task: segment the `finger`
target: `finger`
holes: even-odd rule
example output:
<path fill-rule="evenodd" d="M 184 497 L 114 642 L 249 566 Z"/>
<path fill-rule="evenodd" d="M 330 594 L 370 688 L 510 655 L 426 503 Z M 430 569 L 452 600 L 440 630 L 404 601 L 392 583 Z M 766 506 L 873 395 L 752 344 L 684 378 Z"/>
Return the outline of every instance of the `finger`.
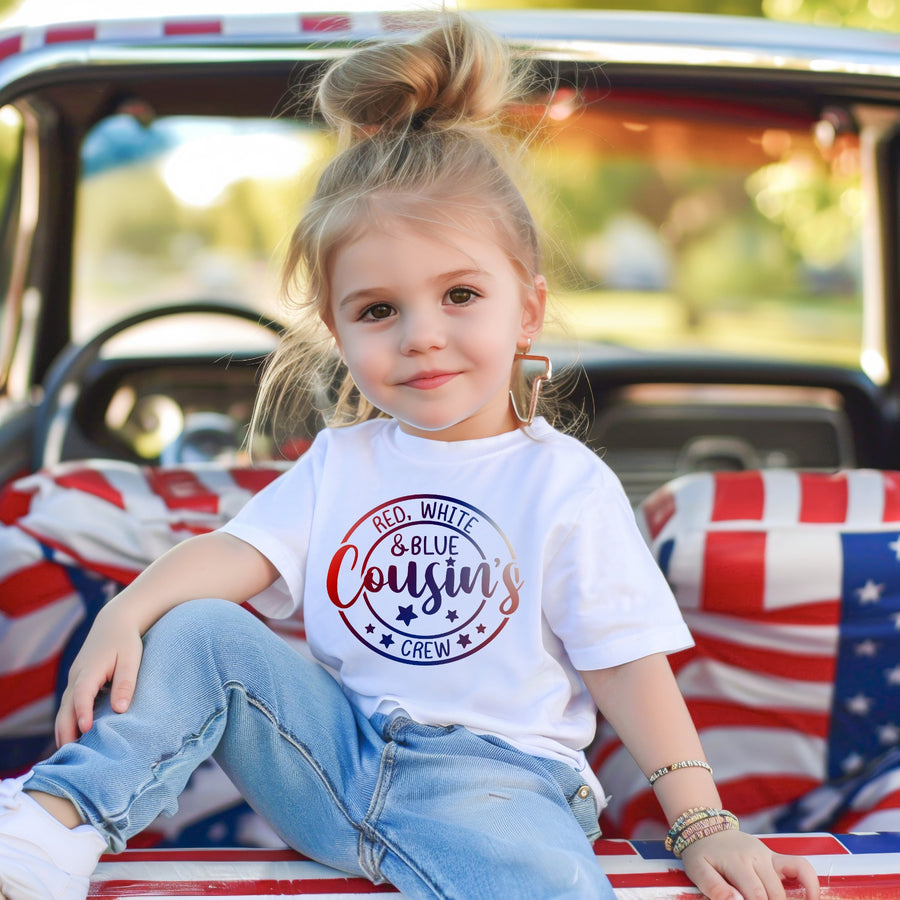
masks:
<path fill-rule="evenodd" d="M 776 865 L 776 854 L 756 861 L 749 869 L 743 868 L 732 873 L 726 873 L 727 879 L 739 889 L 740 896 L 748 900 L 752 898 L 761 898 L 761 900 L 785 900 L 786 892 L 783 882 L 784 878 L 796 878 L 807 865 L 812 872 L 814 887 L 818 884 L 814 871 L 805 860 L 791 857 L 781 857 L 781 862 Z M 813 896 L 818 896 L 817 890 Z"/>
<path fill-rule="evenodd" d="M 70 690 L 66 689 L 63 694 L 55 722 L 55 737 L 57 748 L 78 739 L 78 732 L 74 710 L 71 700 Z"/>
<path fill-rule="evenodd" d="M 772 861 L 775 870 L 780 879 L 791 879 L 799 881 L 804 888 L 807 900 L 818 900 L 820 893 L 820 885 L 818 875 L 810 862 L 803 857 L 789 856 L 775 854 Z"/>
<path fill-rule="evenodd" d="M 760 860 L 752 873 L 762 885 L 763 895 L 768 900 L 785 900 L 786 896 L 781 874 L 774 866 L 774 855 Z"/>
<path fill-rule="evenodd" d="M 132 649 L 119 651 L 111 684 L 110 699 L 112 709 L 119 714 L 128 710 L 133 697 L 140 666 L 143 647 L 141 641 L 137 640 Z"/>
<path fill-rule="evenodd" d="M 94 703 L 99 692 L 105 683 L 105 679 L 98 681 L 88 677 L 84 676 L 78 678 L 70 687 L 72 694 L 72 702 L 76 724 L 79 732 L 83 734 L 90 730 L 93 724 L 94 710 Z"/>
<path fill-rule="evenodd" d="M 705 861 L 697 865 L 686 865 L 686 872 L 695 885 L 708 900 L 740 900 L 740 895 L 719 873 L 714 867 Z"/>

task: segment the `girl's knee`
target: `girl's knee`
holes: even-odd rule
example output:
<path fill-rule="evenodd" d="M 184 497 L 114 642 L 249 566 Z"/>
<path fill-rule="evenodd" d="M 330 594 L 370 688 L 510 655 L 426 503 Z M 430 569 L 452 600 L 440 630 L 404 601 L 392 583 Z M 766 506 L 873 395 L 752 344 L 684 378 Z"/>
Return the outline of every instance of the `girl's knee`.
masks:
<path fill-rule="evenodd" d="M 161 640 L 170 645 L 188 641 L 194 645 L 208 640 L 218 640 L 223 633 L 231 633 L 257 621 L 254 616 L 236 604 L 226 600 L 209 598 L 193 600 L 180 604 L 161 617 L 145 635 L 145 645 Z"/>
<path fill-rule="evenodd" d="M 265 642 L 268 630 L 256 617 L 236 604 L 224 600 L 200 599 L 183 603 L 166 613 L 144 635 L 144 648 L 138 685 L 147 684 L 159 679 L 164 683 L 179 682 L 184 685 L 205 682 L 221 684 L 232 678 L 245 676 L 248 666 L 265 656 Z"/>
<path fill-rule="evenodd" d="M 184 623 L 189 623 L 195 620 L 202 624 L 217 621 L 234 616 L 239 617 L 249 615 L 244 609 L 237 604 L 226 600 L 213 598 L 186 601 L 173 608 L 162 617 L 159 622 L 168 621 Z"/>

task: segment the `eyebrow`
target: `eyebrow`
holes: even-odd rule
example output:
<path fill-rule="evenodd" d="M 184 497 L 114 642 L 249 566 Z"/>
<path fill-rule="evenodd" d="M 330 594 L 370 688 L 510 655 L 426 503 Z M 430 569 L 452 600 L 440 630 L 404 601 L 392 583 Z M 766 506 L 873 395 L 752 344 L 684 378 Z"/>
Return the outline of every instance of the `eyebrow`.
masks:
<path fill-rule="evenodd" d="M 339 309 L 356 302 L 381 299 L 392 292 L 388 289 L 374 286 L 352 291 L 341 299 L 337 305 Z M 450 282 L 475 276 L 491 279 L 490 273 L 483 269 L 475 267 L 469 267 L 448 271 L 437 275 L 429 280 L 431 284 L 438 284 Z"/>
<path fill-rule="evenodd" d="M 337 307 L 342 308 L 357 302 L 361 301 L 381 299 L 387 292 L 384 288 L 364 288 L 359 290 L 351 292 L 338 301 Z"/>

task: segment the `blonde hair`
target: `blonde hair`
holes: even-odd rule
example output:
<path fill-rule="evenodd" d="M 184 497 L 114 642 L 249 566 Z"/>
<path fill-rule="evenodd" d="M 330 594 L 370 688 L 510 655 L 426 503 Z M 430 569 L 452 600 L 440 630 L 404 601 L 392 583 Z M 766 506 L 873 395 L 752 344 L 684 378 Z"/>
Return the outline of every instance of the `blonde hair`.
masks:
<path fill-rule="evenodd" d="M 539 270 L 539 241 L 534 220 L 511 174 L 524 140 L 501 129 L 501 113 L 529 90 L 528 71 L 515 65 L 504 43 L 490 31 L 462 16 L 444 14 L 436 26 L 410 41 L 366 46 L 330 65 L 317 88 L 316 106 L 338 137 L 338 153 L 321 174 L 316 190 L 290 240 L 281 277 L 285 301 L 293 314 L 284 338 L 265 366 L 250 431 L 257 434 L 263 421 L 284 421 L 289 430 L 310 417 L 311 403 L 330 425 L 352 424 L 381 414 L 361 395 L 342 366 L 326 326 L 330 323 L 329 268 L 336 252 L 372 226 L 399 217 L 425 227 L 469 229 L 487 224 L 522 276 L 523 283 L 532 284 Z"/>

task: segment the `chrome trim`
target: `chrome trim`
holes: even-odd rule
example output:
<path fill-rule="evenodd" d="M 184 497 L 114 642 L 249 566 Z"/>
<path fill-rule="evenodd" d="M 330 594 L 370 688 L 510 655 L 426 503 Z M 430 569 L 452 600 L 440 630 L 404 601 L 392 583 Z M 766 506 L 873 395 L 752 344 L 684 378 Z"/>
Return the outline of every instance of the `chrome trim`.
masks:
<path fill-rule="evenodd" d="M 825 75 L 848 75 L 900 78 L 900 37 L 885 33 L 774 22 L 770 20 L 708 15 L 560 11 L 522 14 L 484 13 L 477 16 L 527 54 L 551 60 L 651 66 L 716 67 L 737 70 L 789 71 Z M 229 29 L 223 34 L 195 36 L 143 36 L 140 27 L 133 26 L 133 36 L 66 43 L 42 44 L 45 29 L 32 29 L 23 33 L 24 50 L 0 62 L 0 89 L 33 74 L 82 66 L 129 65 L 206 65 L 251 62 L 291 62 L 332 58 L 360 40 L 401 38 L 406 32 L 380 28 L 378 15 L 351 15 L 351 29 L 338 32 L 296 32 Z M 225 17 L 224 23 L 259 21 L 250 17 Z"/>

